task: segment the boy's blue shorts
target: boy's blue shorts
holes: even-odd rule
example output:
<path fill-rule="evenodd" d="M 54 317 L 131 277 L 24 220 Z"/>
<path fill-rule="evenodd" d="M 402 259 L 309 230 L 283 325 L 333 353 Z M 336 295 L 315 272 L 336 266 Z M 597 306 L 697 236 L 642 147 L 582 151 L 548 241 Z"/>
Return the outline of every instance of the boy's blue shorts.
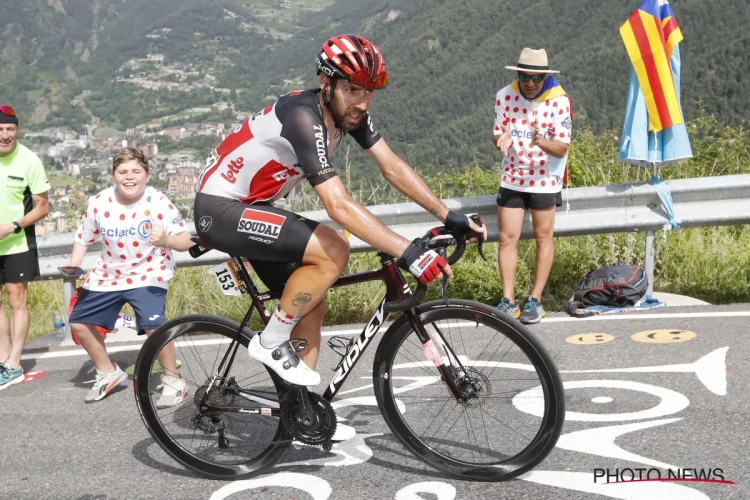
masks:
<path fill-rule="evenodd" d="M 69 323 L 78 323 L 93 324 L 109 330 L 114 330 L 117 317 L 125 303 L 129 303 L 135 312 L 138 334 L 145 334 L 144 330 L 150 330 L 159 327 L 166 321 L 165 312 L 167 289 L 151 286 L 119 291 L 111 291 L 101 292 L 82 289 L 69 319 Z"/>

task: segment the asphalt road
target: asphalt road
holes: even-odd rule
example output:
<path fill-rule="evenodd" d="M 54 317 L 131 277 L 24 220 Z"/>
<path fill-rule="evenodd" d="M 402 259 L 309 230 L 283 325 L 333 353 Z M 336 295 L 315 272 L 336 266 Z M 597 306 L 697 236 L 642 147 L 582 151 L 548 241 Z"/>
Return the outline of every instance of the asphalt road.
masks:
<path fill-rule="evenodd" d="M 581 499 L 607 498 L 660 499 L 750 499 L 748 460 L 750 383 L 748 322 L 750 306 L 660 308 L 649 314 L 632 313 L 582 320 L 554 314 L 533 329 L 556 360 L 566 385 L 567 419 L 559 445 L 537 469 L 517 480 L 501 483 L 480 483 L 450 479 L 413 457 L 391 434 L 373 401 L 371 370 L 375 347 L 368 350 L 337 398 L 337 414 L 357 429 L 357 437 L 327 452 L 306 447 L 294 447 L 271 474 L 247 481 L 230 482 L 205 479 L 184 468 L 160 449 L 142 423 L 134 402 L 131 380 L 100 403 L 84 404 L 83 397 L 94 377 L 94 367 L 79 348 L 59 348 L 50 337 L 31 341 L 23 365 L 37 379 L 0 391 L 0 499 L 243 499 L 247 498 L 348 499 L 486 498 Z M 646 481 L 609 484 L 594 474 L 622 472 L 626 479 L 640 468 L 653 479 L 658 470 L 665 478 L 670 470 L 693 476 L 701 474 L 725 482 L 681 481 Z M 123 368 L 135 363 L 137 343 L 110 344 L 113 359 Z M 324 347 L 320 365 L 324 380 L 330 378 L 338 357 Z M 518 415 L 531 423 L 535 417 L 515 408 Z M 353 334 L 357 326 L 339 328 Z M 641 331 L 641 342 L 631 338 Z"/>

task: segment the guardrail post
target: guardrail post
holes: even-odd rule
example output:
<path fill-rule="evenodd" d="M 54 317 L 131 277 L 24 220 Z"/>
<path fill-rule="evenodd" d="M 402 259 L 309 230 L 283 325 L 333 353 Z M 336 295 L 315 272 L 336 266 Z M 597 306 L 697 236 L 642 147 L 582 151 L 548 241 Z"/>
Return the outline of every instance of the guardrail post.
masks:
<path fill-rule="evenodd" d="M 646 231 L 645 258 L 645 267 L 648 283 L 646 295 L 653 296 L 654 284 L 655 253 L 654 245 L 655 237 L 654 231 Z"/>
<path fill-rule="evenodd" d="M 71 300 L 75 294 L 76 286 L 76 278 L 70 279 L 63 279 L 63 304 L 62 311 L 64 322 L 65 336 L 65 340 L 61 345 L 72 345 L 74 344 L 69 322 L 69 305 Z"/>

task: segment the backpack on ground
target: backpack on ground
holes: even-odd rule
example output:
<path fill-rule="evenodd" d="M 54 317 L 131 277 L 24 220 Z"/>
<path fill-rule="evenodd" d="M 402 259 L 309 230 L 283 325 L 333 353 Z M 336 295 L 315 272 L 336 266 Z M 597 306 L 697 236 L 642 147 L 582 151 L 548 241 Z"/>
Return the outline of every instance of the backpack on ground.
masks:
<path fill-rule="evenodd" d="M 622 307 L 632 306 L 642 299 L 648 289 L 648 281 L 646 273 L 641 266 L 624 263 L 618 263 L 588 272 L 578 284 L 572 301 L 567 303 L 565 309 L 569 313 L 578 309 L 599 305 L 603 306 Z"/>

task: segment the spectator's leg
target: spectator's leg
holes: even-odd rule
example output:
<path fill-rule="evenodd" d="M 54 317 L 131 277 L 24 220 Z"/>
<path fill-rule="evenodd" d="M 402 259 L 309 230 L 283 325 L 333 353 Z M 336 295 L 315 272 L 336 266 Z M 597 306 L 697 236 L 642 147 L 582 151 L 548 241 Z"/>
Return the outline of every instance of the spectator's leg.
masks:
<path fill-rule="evenodd" d="M 554 234 L 555 206 L 545 209 L 532 209 L 531 214 L 536 243 L 536 260 L 534 282 L 531 297 L 541 301 L 541 296 L 546 285 L 550 273 L 554 258 Z"/>
<path fill-rule="evenodd" d="M 162 348 L 157 357 L 158 361 L 162 368 L 162 372 L 166 375 L 171 376 L 176 378 L 180 378 L 180 373 L 176 366 L 176 353 L 174 341 L 171 341 Z M 146 335 L 150 336 L 153 333 L 154 329 L 145 330 Z"/>
<path fill-rule="evenodd" d="M 0 286 L 0 362 L 6 362 L 10 356 L 12 344 L 11 345 L 10 326 L 10 319 L 6 311 L 5 304 L 3 303 L 2 296 L 3 286 Z"/>
<path fill-rule="evenodd" d="M 502 284 L 503 296 L 509 299 L 512 303 L 516 303 L 514 294 L 515 276 L 517 264 L 517 246 L 520 236 L 522 228 L 525 208 L 511 208 L 498 206 L 498 224 L 499 232 L 498 263 Z"/>
<path fill-rule="evenodd" d="M 86 323 L 71 323 L 70 328 L 77 336 L 81 345 L 91 358 L 97 370 L 107 373 L 114 372 L 115 368 L 106 350 L 104 338 L 98 331 L 95 325 Z"/>
<path fill-rule="evenodd" d="M 6 363 L 14 367 L 20 367 L 20 362 L 23 349 L 29 333 L 29 323 L 30 317 L 27 299 L 28 283 L 6 283 L 5 286 L 8 297 L 8 301 L 12 311 L 12 321 L 9 321 L 10 341 L 10 352 L 8 357 Z"/>

